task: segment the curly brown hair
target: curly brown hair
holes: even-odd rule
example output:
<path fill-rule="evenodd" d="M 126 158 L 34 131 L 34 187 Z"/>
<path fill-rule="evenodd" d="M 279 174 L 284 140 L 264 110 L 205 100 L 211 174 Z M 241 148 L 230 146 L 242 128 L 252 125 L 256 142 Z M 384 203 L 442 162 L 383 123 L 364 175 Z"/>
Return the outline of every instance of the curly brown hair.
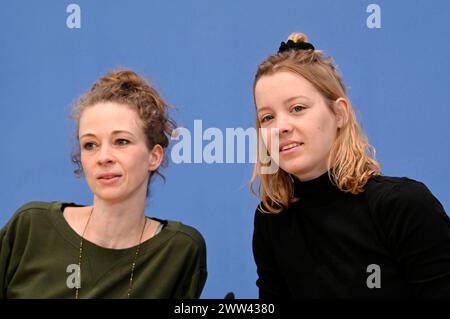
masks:
<path fill-rule="evenodd" d="M 165 150 L 169 144 L 169 139 L 175 127 L 175 122 L 168 115 L 168 106 L 164 101 L 156 90 L 142 77 L 133 71 L 128 69 L 118 69 L 110 72 L 98 79 L 91 89 L 78 99 L 73 107 L 71 117 L 76 123 L 76 128 L 77 144 L 71 155 L 72 161 L 76 167 L 74 171 L 77 178 L 81 177 L 83 171 L 78 133 L 79 131 L 79 124 L 82 113 L 87 108 L 102 102 L 113 102 L 126 105 L 130 107 L 136 111 L 140 120 L 144 134 L 146 137 L 146 145 L 150 151 L 157 143 Z M 148 185 L 154 172 L 164 180 L 166 178 L 157 170 L 150 173 Z M 162 164 L 167 164 L 167 158 L 165 158 Z"/>

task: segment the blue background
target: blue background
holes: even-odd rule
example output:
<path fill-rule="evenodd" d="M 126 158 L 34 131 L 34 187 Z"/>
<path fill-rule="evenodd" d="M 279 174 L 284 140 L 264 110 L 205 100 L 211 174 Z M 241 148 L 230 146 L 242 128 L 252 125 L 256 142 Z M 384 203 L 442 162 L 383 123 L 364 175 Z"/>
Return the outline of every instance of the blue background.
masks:
<path fill-rule="evenodd" d="M 203 128 L 247 128 L 254 126 L 254 108 L 252 98 L 252 83 L 257 64 L 277 50 L 280 43 L 293 31 L 305 32 L 315 46 L 333 56 L 343 76 L 360 121 L 376 150 L 385 175 L 406 176 L 424 182 L 450 213 L 449 85 L 450 81 L 450 1 L 375 1 L 381 8 L 381 29 L 369 29 L 366 24 L 368 1 L 232 1 L 228 0 L 206 1 L 43 1 L 36 1 L 2 1 L 0 5 L 0 178 L 0 227 L 23 203 L 34 200 L 52 201 L 58 200 L 90 205 L 92 197 L 85 181 L 74 178 L 70 155 L 74 142 L 74 126 L 68 117 L 73 101 L 90 87 L 96 79 L 113 68 L 128 67 L 149 78 L 165 99 L 177 108 L 171 113 L 179 125 L 192 129 L 195 118 L 203 120 Z M 228 291 L 233 291 L 237 298 L 257 298 L 256 272 L 251 250 L 254 210 L 258 202 L 247 190 L 253 164 L 175 164 L 170 162 L 163 172 L 167 178 L 165 185 L 157 178 L 153 181 L 147 215 L 179 220 L 200 230 L 207 242 L 209 275 L 202 298 L 223 298 Z M 81 6 L 81 29 L 68 29 L 66 8 L 71 2 Z"/>

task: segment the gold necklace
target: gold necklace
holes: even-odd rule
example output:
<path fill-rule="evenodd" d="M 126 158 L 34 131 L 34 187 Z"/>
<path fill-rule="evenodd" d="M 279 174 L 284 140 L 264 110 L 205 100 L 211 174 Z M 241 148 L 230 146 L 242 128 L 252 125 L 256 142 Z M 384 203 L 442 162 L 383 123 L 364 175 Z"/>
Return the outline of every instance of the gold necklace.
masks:
<path fill-rule="evenodd" d="M 79 298 L 79 290 L 81 286 L 81 264 L 83 249 L 83 241 L 85 233 L 86 230 L 92 215 L 94 208 L 92 208 L 85 226 L 81 237 L 79 249 L 78 275 L 78 284 L 80 284 L 76 286 L 75 296 L 75 300 Z M 142 242 L 142 238 L 144 233 L 147 221 L 147 218 L 145 217 L 144 225 L 140 236 L 139 243 L 136 250 L 131 267 L 131 271 L 128 291 L 127 294 L 127 298 L 130 299 L 131 292 L 132 290 L 134 270 L 138 255 L 139 255 L 140 247 Z"/>

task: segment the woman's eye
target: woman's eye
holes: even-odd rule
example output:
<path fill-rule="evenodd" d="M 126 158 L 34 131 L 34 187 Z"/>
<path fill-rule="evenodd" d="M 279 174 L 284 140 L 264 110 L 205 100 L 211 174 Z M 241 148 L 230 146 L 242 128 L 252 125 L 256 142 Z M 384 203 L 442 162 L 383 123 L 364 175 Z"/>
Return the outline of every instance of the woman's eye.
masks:
<path fill-rule="evenodd" d="M 300 112 L 304 109 L 306 108 L 300 105 L 295 105 L 292 109 L 293 112 Z"/>
<path fill-rule="evenodd" d="M 267 116 L 263 116 L 260 121 L 261 121 L 261 123 L 267 122 L 268 121 L 274 118 L 273 117 L 272 115 L 265 115 Z"/>
<path fill-rule="evenodd" d="M 92 150 L 95 145 L 95 144 L 91 142 L 88 142 L 83 145 L 83 149 L 88 150 Z"/>
<path fill-rule="evenodd" d="M 128 145 L 129 143 L 129 141 L 125 139 L 120 139 L 116 140 L 116 143 L 120 145 Z"/>

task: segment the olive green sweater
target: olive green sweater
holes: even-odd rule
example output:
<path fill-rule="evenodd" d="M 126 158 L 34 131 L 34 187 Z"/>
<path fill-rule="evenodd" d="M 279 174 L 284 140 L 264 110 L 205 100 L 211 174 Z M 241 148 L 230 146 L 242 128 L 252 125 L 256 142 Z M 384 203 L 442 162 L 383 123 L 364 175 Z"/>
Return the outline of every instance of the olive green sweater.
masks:
<path fill-rule="evenodd" d="M 69 226 L 63 215 L 63 207 L 80 205 L 58 202 L 30 202 L 19 209 L 0 232 L 0 298 L 74 298 L 79 256 L 80 236 Z M 130 298 L 199 298 L 207 277 L 206 262 L 206 246 L 203 238 L 198 231 L 179 222 L 158 220 L 165 225 L 160 233 L 142 243 L 134 272 Z M 98 246 L 84 239 L 83 244 L 83 256 L 81 264 L 81 286 L 79 290 L 79 298 L 127 298 L 131 272 L 131 266 L 138 246 L 125 249 L 109 249 Z"/>

